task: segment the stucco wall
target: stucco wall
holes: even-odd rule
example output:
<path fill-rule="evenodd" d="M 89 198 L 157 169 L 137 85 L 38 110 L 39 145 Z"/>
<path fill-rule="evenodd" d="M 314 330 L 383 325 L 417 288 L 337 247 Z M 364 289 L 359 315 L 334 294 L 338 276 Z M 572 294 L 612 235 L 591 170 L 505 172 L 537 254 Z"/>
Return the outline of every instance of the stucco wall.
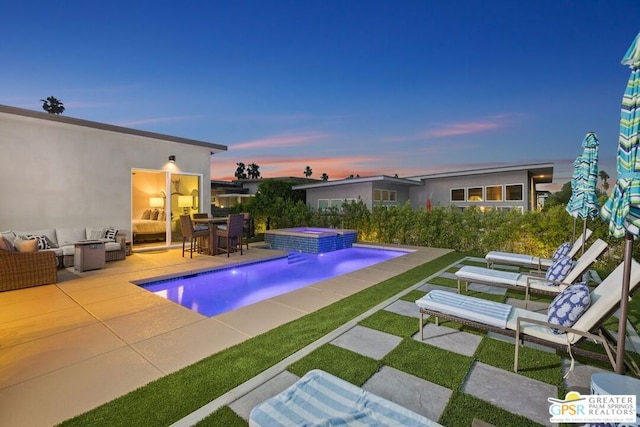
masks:
<path fill-rule="evenodd" d="M 0 170 L 0 230 L 17 229 L 39 229 L 57 227 L 71 227 L 81 225 L 111 225 L 124 230 L 130 230 L 131 206 L 131 177 L 132 169 L 166 170 L 171 167 L 177 172 L 202 174 L 206 189 L 210 181 L 210 148 L 76 125 L 4 113 L 0 113 L 0 146 L 2 150 L 2 166 Z M 203 191 L 203 206 L 210 206 L 210 191 Z M 168 164 L 168 155 L 176 155 L 176 164 Z"/>

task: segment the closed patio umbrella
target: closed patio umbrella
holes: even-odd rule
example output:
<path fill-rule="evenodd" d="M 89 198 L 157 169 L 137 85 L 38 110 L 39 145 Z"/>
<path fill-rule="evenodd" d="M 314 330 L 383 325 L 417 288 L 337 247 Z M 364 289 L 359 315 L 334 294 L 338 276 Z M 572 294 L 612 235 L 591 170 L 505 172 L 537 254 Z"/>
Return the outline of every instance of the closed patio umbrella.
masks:
<path fill-rule="evenodd" d="M 576 220 L 578 217 L 583 219 L 583 230 L 582 253 L 584 253 L 586 238 L 586 223 L 588 218 L 594 219 L 599 214 L 599 206 L 596 194 L 596 189 L 598 177 L 598 154 L 599 142 L 594 132 L 588 132 L 582 143 L 583 153 L 576 160 L 577 165 L 574 170 L 574 179 L 572 179 L 572 195 L 566 209 Z"/>
<path fill-rule="evenodd" d="M 622 101 L 619 140 L 617 154 L 617 179 L 614 189 L 601 211 L 602 218 L 609 223 L 609 233 L 615 237 L 625 236 L 624 257 L 624 268 L 621 295 L 618 341 L 616 361 L 616 373 L 620 374 L 624 373 L 624 355 L 628 306 L 628 300 L 633 244 L 634 236 L 640 235 L 640 157 L 637 152 L 640 148 L 639 139 L 640 111 L 638 111 L 640 104 L 640 47 L 638 34 L 623 58 L 622 64 L 629 66 L 632 70 Z"/>
<path fill-rule="evenodd" d="M 577 185 L 577 181 L 580 170 L 581 158 L 581 154 L 574 160 L 574 168 L 571 181 L 571 186 L 572 190 L 571 195 L 566 207 L 566 210 L 571 216 L 572 212 L 572 205 L 574 204 L 575 196 Z M 572 240 L 572 244 L 576 239 L 576 228 L 577 216 L 572 215 L 574 219 L 573 233 Z"/>

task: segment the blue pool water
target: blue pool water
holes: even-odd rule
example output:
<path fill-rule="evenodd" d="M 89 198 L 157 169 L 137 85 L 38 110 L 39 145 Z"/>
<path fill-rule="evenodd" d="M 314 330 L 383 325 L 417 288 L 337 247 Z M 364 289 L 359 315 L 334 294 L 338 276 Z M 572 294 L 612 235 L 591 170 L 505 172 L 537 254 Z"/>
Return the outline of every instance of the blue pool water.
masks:
<path fill-rule="evenodd" d="M 291 253 L 288 257 L 245 265 L 233 268 L 227 268 L 199 274 L 141 285 L 147 290 L 207 316 L 212 316 L 229 311 L 302 288 L 321 281 L 401 256 L 408 252 L 401 251 L 353 247 L 323 254 Z"/>

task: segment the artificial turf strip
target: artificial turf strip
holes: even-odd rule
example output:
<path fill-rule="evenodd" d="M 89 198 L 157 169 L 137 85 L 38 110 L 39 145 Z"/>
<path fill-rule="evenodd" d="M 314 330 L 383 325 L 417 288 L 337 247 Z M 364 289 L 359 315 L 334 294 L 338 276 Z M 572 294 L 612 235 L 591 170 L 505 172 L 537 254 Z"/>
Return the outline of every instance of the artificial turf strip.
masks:
<path fill-rule="evenodd" d="M 207 417 L 196 424 L 197 427 L 248 427 L 248 422 L 238 415 L 228 406 L 223 406 Z"/>
<path fill-rule="evenodd" d="M 460 385 L 470 369 L 473 358 L 455 353 L 408 338 L 404 338 L 402 342 L 383 358 L 382 362 L 386 365 L 455 391 Z"/>
<path fill-rule="evenodd" d="M 360 387 L 376 372 L 380 369 L 381 363 L 371 358 L 331 344 L 325 344 L 303 358 L 289 366 L 287 370 L 300 377 L 304 376 L 306 373 L 313 369 L 320 369 Z"/>
<path fill-rule="evenodd" d="M 559 388 L 563 386 L 562 377 L 561 357 L 554 353 L 550 353 L 532 348 L 520 346 L 519 353 L 519 374 L 527 377 L 553 385 Z M 481 362 L 513 373 L 515 350 L 513 343 L 485 337 L 481 342 L 476 351 L 475 358 Z"/>
<path fill-rule="evenodd" d="M 381 310 L 359 322 L 359 325 L 398 336 L 403 337 L 411 337 L 418 331 L 419 325 L 417 318 L 409 317 L 383 310 Z M 418 313 L 418 308 L 416 305 L 416 313 Z"/>
<path fill-rule="evenodd" d="M 457 288 L 457 280 L 443 277 L 437 277 L 432 279 L 428 282 L 431 284 L 449 287 L 452 287 Z"/>
<path fill-rule="evenodd" d="M 129 426 L 133 425 L 162 426 L 173 423 L 239 385 L 381 302 L 443 269 L 464 255 L 452 252 L 334 303 L 329 306 L 215 354 L 179 371 L 163 377 L 112 401 L 62 423 L 63 426 L 92 425 Z"/>
<path fill-rule="evenodd" d="M 511 413 L 501 408 L 495 406 L 483 400 L 455 390 L 438 422 L 442 425 L 449 427 L 466 427 L 471 426 L 474 419 L 480 420 L 496 426 L 517 426 L 521 427 L 538 426 L 541 425 L 522 416 Z"/>
<path fill-rule="evenodd" d="M 410 302 L 415 303 L 415 301 L 421 298 L 426 295 L 426 292 L 419 290 L 414 290 L 399 298 L 399 300 L 407 301 Z M 417 305 L 416 308 L 417 310 Z"/>

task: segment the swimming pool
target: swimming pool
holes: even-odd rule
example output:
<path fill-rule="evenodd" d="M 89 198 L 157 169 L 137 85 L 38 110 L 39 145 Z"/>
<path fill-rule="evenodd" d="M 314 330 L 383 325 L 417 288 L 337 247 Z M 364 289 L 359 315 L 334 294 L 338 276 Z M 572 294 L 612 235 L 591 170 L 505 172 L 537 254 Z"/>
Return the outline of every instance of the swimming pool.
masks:
<path fill-rule="evenodd" d="M 148 283 L 140 285 L 147 290 L 206 316 L 213 316 L 301 288 L 327 279 L 354 271 L 407 254 L 407 251 L 354 247 L 322 254 L 291 253 L 286 257 L 244 265 L 215 270 L 194 275 Z"/>

